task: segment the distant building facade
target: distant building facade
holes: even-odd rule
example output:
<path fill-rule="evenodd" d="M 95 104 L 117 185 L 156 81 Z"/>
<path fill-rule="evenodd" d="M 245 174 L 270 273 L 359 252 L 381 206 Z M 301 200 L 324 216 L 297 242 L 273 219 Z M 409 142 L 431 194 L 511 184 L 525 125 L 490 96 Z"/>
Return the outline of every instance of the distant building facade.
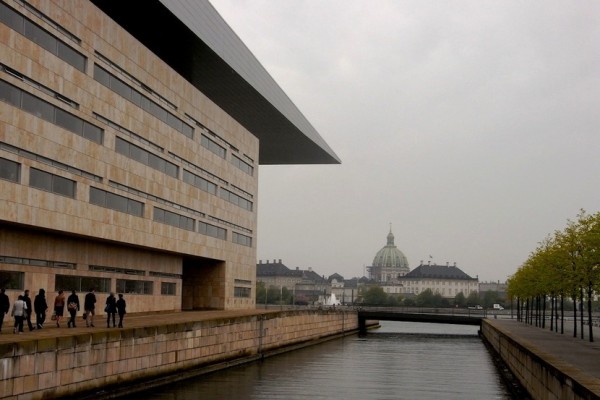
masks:
<path fill-rule="evenodd" d="M 285 288 L 293 292 L 294 302 L 307 303 L 312 303 L 318 300 L 319 296 L 322 296 L 331 294 L 331 286 L 329 281 L 323 276 L 319 275 L 309 267 L 308 269 L 302 270 L 298 267 L 291 269 L 282 263 L 281 259 L 271 261 L 267 260 L 263 263 L 261 259 L 256 266 L 256 281 L 264 284 L 266 288 L 272 287 L 281 288 Z"/>
<path fill-rule="evenodd" d="M 402 293 L 417 295 L 428 289 L 429 289 L 435 294 L 439 294 L 443 297 L 448 298 L 454 298 L 457 294 L 461 293 L 467 298 L 471 293 L 479 291 L 479 285 L 478 278 L 472 278 L 460 269 L 455 264 L 451 267 L 448 262 L 446 265 L 429 264 L 421 264 L 410 272 L 399 279 L 399 284 L 402 289 Z"/>
<path fill-rule="evenodd" d="M 394 285 L 398 280 L 401 277 L 410 272 L 409 264 L 406 257 L 396 246 L 394 242 L 394 236 L 390 227 L 390 231 L 387 236 L 387 242 L 385 246 L 377 252 L 373 260 L 372 265 L 367 267 L 368 274 L 370 279 L 377 283 L 386 283 Z"/>

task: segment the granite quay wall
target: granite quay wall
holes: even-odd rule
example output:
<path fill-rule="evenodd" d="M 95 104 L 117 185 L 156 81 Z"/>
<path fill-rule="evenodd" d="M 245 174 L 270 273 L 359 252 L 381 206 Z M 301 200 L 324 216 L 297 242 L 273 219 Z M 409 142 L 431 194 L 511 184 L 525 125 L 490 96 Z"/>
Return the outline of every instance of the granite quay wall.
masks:
<path fill-rule="evenodd" d="M 514 335 L 500 325 L 489 320 L 483 319 L 481 327 L 481 332 L 483 337 L 491 346 L 533 399 L 558 400 L 600 399 L 600 389 L 599 380 L 553 354 L 542 351 L 535 346 L 535 342 L 531 342 L 521 336 Z M 556 346 L 560 346 L 562 338 L 557 338 Z"/>
<path fill-rule="evenodd" d="M 255 360 L 274 354 L 358 331 L 358 319 L 355 311 L 327 310 L 293 310 L 274 312 L 257 312 L 253 315 L 243 315 L 193 320 L 194 313 L 189 313 L 189 319 L 184 322 L 164 323 L 150 326 L 121 329 L 77 328 L 78 332 L 55 337 L 43 337 L 0 344 L 0 398 L 13 400 L 63 398 L 108 398 L 116 392 L 123 394 L 134 392 L 142 388 L 147 389 L 153 386 Z M 181 313 L 180 319 L 186 317 L 188 313 Z"/>

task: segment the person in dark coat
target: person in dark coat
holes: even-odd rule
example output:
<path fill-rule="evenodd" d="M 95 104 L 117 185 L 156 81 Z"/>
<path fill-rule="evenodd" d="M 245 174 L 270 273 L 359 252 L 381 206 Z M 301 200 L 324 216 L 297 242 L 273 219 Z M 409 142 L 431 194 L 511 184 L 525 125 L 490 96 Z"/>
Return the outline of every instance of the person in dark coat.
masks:
<path fill-rule="evenodd" d="M 124 316 L 126 313 L 126 302 L 123 298 L 123 294 L 119 293 L 118 295 L 119 299 L 116 301 L 116 305 L 117 311 L 119 315 L 119 321 L 118 326 L 119 328 L 123 328 L 123 320 Z"/>
<path fill-rule="evenodd" d="M 79 298 L 74 289 L 67 299 L 67 309 L 70 314 L 70 318 L 68 322 L 68 328 L 72 327 L 75 328 L 76 326 L 76 315 L 80 308 L 80 303 Z"/>
<path fill-rule="evenodd" d="M 10 302 L 9 298 L 5 293 L 5 288 L 1 288 L 0 291 L 0 333 L 1 331 L 5 315 L 7 314 L 10 309 Z"/>
<path fill-rule="evenodd" d="M 42 329 L 46 318 L 46 314 L 48 307 L 44 288 L 40 288 L 39 293 L 35 296 L 34 303 L 34 310 L 36 314 L 36 321 L 37 329 Z"/>
<path fill-rule="evenodd" d="M 107 297 L 106 302 L 105 311 L 107 314 L 107 327 L 110 327 L 110 321 L 112 315 L 112 319 L 113 327 L 116 327 L 115 319 L 117 310 L 116 305 L 116 299 L 114 295 L 115 294 L 111 292 L 109 296 Z"/>
<path fill-rule="evenodd" d="M 33 311 L 31 299 L 29 295 L 29 290 L 25 290 L 24 293 L 23 300 L 24 300 L 26 304 L 27 310 L 26 314 L 24 316 L 24 322 L 26 322 L 29 329 L 29 331 L 33 331 L 35 329 L 31 321 L 32 311 Z"/>
<path fill-rule="evenodd" d="M 86 327 L 94 327 L 94 325 L 95 305 L 96 301 L 95 290 L 93 287 L 86 295 L 84 301 L 84 311 L 86 315 Z"/>

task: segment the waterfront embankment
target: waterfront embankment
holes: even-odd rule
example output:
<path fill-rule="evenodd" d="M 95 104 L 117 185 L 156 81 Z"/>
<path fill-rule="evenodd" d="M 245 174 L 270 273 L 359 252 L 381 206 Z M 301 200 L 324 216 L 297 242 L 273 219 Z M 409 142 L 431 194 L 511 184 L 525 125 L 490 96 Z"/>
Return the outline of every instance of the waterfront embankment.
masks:
<path fill-rule="evenodd" d="M 120 394 L 169 382 L 255 360 L 274 354 L 352 333 L 358 331 L 358 320 L 355 310 L 257 310 L 180 312 L 140 316 L 128 315 L 125 321 L 126 329 L 106 328 L 104 319 L 96 318 L 96 328 L 87 328 L 79 316 L 79 327 L 72 329 L 51 327 L 49 320 L 47 328 L 21 334 L 5 333 L 12 330 L 6 326 L 0 337 L 0 398 L 9 400 L 63 398 L 110 398 L 117 390 Z"/>
<path fill-rule="evenodd" d="M 484 319 L 482 323 L 482 335 L 533 399 L 557 400 L 568 399 L 600 399 L 600 344 L 575 338 L 568 332 L 561 334 L 510 319 Z"/>

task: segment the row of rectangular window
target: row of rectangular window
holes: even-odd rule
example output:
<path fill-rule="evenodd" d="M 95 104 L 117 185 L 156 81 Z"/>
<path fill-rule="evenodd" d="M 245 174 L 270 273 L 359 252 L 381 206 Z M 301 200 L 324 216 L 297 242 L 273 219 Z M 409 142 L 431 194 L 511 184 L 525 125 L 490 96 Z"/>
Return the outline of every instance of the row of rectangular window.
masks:
<path fill-rule="evenodd" d="M 43 85 L 36 81 L 31 79 L 25 75 L 11 68 L 4 64 L 0 63 L 0 69 L 6 73 L 24 82 L 38 90 L 54 98 L 63 102 L 71 107 L 75 109 L 79 109 L 79 105 L 78 103 L 59 93 L 48 87 Z"/>
<path fill-rule="evenodd" d="M 199 188 L 200 189 L 211 194 L 216 195 L 217 191 L 217 185 L 207 180 L 184 169 L 182 177 L 184 182 L 185 182 Z"/>
<path fill-rule="evenodd" d="M 94 187 L 90 187 L 90 191 L 89 202 L 96 205 L 107 208 L 126 213 L 143 218 L 144 210 L 144 203 L 122 196 L 109 192 Z"/>
<path fill-rule="evenodd" d="M 0 149 L 5 150 L 31 160 L 37 161 L 54 167 L 89 179 L 98 182 L 102 182 L 102 177 L 57 161 L 37 154 L 0 141 Z"/>
<path fill-rule="evenodd" d="M 106 293 L 112 292 L 111 288 L 112 279 L 108 278 L 92 277 L 65 275 L 55 275 L 55 291 L 64 290 L 69 291 L 74 290 L 77 292 L 86 292 L 93 289 L 97 292 Z M 154 291 L 154 282 L 150 281 L 122 279 L 116 279 L 116 293 L 152 295 Z M 176 283 L 170 282 L 161 282 L 161 295 L 176 295 Z"/>
<path fill-rule="evenodd" d="M 77 44 L 81 44 L 81 39 L 80 39 L 72 33 L 67 30 L 42 12 L 34 7 L 30 4 L 23 0 L 14 0 L 20 4 L 29 11 L 34 14 L 48 24 Z"/>
<path fill-rule="evenodd" d="M 94 68 L 94 79 L 100 83 L 131 102 L 181 133 L 186 136 L 193 139 L 194 129 L 178 117 L 161 106 L 126 83 L 95 63 Z"/>
<path fill-rule="evenodd" d="M 145 203 L 93 187 L 90 187 L 89 202 L 92 204 L 137 216 L 143 217 Z M 69 197 L 75 198 L 76 182 L 35 168 L 30 168 L 30 186 Z M 154 220 L 163 223 L 183 229 L 195 231 L 195 219 L 166 210 L 154 207 Z M 0 178 L 20 182 L 20 164 L 0 157 Z M 198 221 L 198 232 L 202 234 L 225 240 L 227 239 L 227 230 L 213 225 Z M 232 239 L 234 243 L 251 247 L 253 238 L 233 232 Z"/>
<path fill-rule="evenodd" d="M 93 112 L 94 117 L 100 121 L 114 129 L 143 144 L 147 146 L 151 147 L 160 152 L 164 152 L 164 149 L 156 144 L 127 129 L 104 117 L 97 113 Z"/>
<path fill-rule="evenodd" d="M 206 134 L 201 134 L 201 145 L 208 149 L 222 158 L 226 159 L 226 148 L 207 136 Z M 202 131 L 216 138 L 227 145 L 234 152 L 239 152 L 239 150 L 231 144 L 211 130 L 191 116 L 186 113 L 185 115 L 199 127 L 200 127 Z M 231 162 L 243 171 L 252 176 L 254 170 L 253 166 L 240 159 L 240 158 L 232 154 Z M 244 155 L 247 159 L 253 163 L 254 162 L 252 158 L 245 154 Z"/>
<path fill-rule="evenodd" d="M 100 128 L 39 98 L 5 81 L 0 80 L 0 100 L 8 103 L 47 121 L 57 125 L 67 130 L 94 142 L 101 144 L 103 143 L 103 130 Z"/>
<path fill-rule="evenodd" d="M 179 167 L 175 164 L 155 155 L 154 154 L 120 138 L 121 137 L 116 137 L 115 146 L 115 151 L 150 167 L 158 170 L 172 177 L 178 178 Z"/>
<path fill-rule="evenodd" d="M 101 272 L 106 272 L 123 274 L 134 275 L 140 275 L 145 276 L 147 271 L 142 270 L 132 269 L 119 267 L 115 267 L 95 265 L 89 265 L 88 268 L 90 271 Z"/>
<path fill-rule="evenodd" d="M 16 264 L 37 266 L 44 267 L 60 268 L 75 269 L 76 265 L 73 263 L 58 261 L 45 260 L 24 258 L 19 257 L 5 256 L 0 256 L 0 263 L 11 264 Z"/>
<path fill-rule="evenodd" d="M 251 288 L 243 287 L 236 287 L 238 286 L 234 287 L 234 297 L 239 298 L 250 298 L 251 296 Z"/>
<path fill-rule="evenodd" d="M 121 67 L 99 52 L 95 50 L 95 55 L 101 60 L 112 68 L 117 70 L 121 74 L 125 76 L 130 80 L 143 89 L 157 98 L 163 103 L 173 110 L 177 110 L 177 106 L 164 97 L 142 82 L 140 81 Z"/>
<path fill-rule="evenodd" d="M 0 2 L 0 21 L 9 27 L 38 45 L 79 70 L 85 72 L 87 60 L 85 56 L 74 49 L 39 26 L 32 21 L 15 10 Z"/>
<path fill-rule="evenodd" d="M 221 188 L 219 194 L 220 197 L 225 200 L 249 211 L 253 211 L 253 203 L 250 201 L 236 194 L 225 189 Z"/>

